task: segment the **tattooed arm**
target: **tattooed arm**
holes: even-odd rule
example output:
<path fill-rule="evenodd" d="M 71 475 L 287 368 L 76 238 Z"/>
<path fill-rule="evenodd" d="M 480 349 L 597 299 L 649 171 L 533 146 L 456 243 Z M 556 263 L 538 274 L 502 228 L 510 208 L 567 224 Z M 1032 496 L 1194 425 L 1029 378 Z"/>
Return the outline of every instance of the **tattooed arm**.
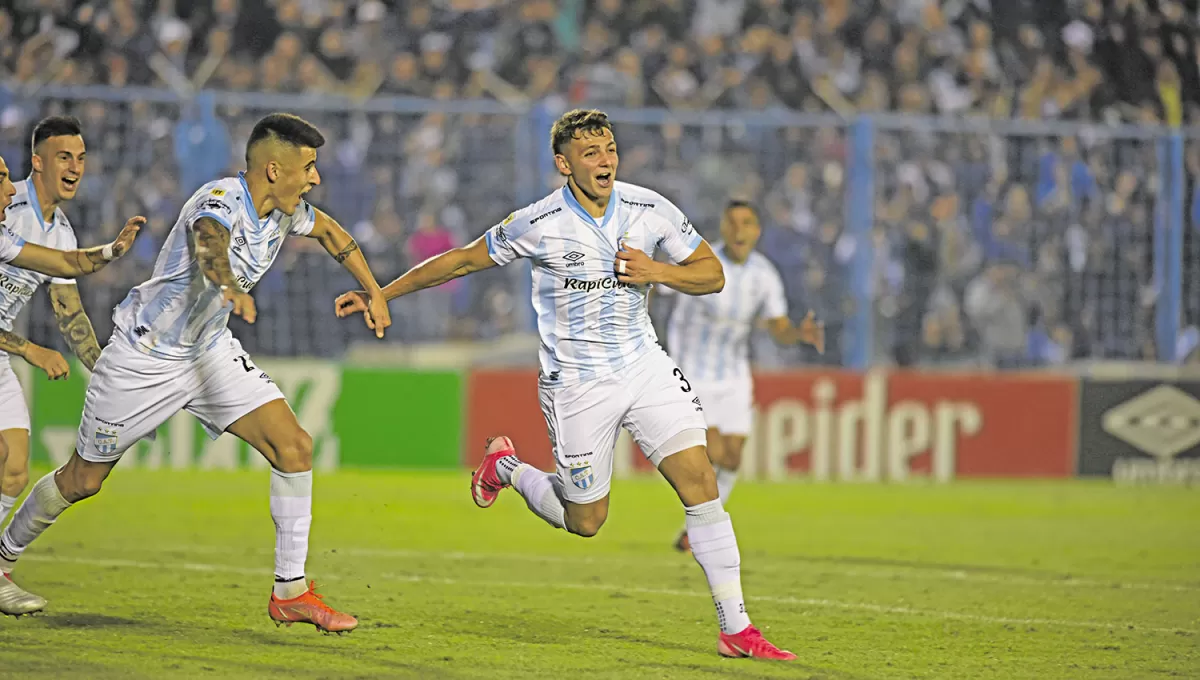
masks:
<path fill-rule="evenodd" d="M 253 323 L 256 317 L 256 311 L 253 297 L 241 290 L 233 274 L 229 258 L 230 231 L 216 220 L 209 217 L 201 217 L 193 223 L 191 245 L 201 271 L 207 279 L 219 287 L 224 300 L 232 304 L 234 314 L 240 316 L 249 323 Z"/>
<path fill-rule="evenodd" d="M 94 273 L 129 251 L 141 226 L 145 223 L 145 218 L 139 216 L 129 219 L 115 241 L 104 246 L 67 251 L 56 250 L 31 243 L 23 243 L 19 252 L 11 261 L 14 266 L 57 277 L 73 278 Z"/>
<path fill-rule="evenodd" d="M 39 346 L 12 332 L 0 330 L 0 350 L 12 355 L 20 356 L 32 365 L 45 371 L 48 377 L 53 380 L 69 377 L 69 364 L 57 351 Z"/>
<path fill-rule="evenodd" d="M 348 270 L 363 287 L 363 294 L 367 299 L 367 311 L 365 315 L 367 326 L 376 332 L 377 337 L 382 338 L 387 327 L 391 325 L 390 314 L 384 295 L 357 243 L 341 225 L 322 211 L 314 208 L 315 223 L 309 236 L 318 240 L 328 253 Z"/>
<path fill-rule="evenodd" d="M 101 353 L 92 323 L 83 308 L 77 285 L 72 284 L 52 284 L 48 287 L 53 310 L 58 322 L 58 329 L 73 351 L 89 370 L 93 370 L 95 363 Z"/>

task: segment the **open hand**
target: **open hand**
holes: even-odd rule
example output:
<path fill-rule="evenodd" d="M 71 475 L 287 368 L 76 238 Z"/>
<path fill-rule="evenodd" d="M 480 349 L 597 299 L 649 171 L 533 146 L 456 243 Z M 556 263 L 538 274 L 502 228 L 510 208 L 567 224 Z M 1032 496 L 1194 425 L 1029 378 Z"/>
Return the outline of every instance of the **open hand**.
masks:
<path fill-rule="evenodd" d="M 824 354 L 825 344 L 824 322 L 816 320 L 814 312 L 810 310 L 801 322 L 799 329 L 801 342 L 813 346 L 820 354 Z"/>
<path fill-rule="evenodd" d="M 130 250 L 140 229 L 147 221 L 145 217 L 141 216 L 135 216 L 128 220 L 112 244 L 112 251 L 114 258 L 120 258 Z"/>

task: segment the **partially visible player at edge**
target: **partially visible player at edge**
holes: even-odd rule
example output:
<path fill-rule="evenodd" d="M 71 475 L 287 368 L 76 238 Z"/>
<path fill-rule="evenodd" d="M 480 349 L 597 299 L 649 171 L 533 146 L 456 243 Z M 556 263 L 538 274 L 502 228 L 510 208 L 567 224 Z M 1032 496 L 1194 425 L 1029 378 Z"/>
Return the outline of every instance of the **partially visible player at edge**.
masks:
<path fill-rule="evenodd" d="M 28 482 L 30 417 L 23 394 L 9 363 L 9 355 L 19 356 L 46 373 L 50 379 L 69 378 L 69 364 L 57 351 L 37 345 L 12 332 L 13 321 L 42 284 L 49 282 L 48 291 L 60 333 L 88 370 L 92 369 L 101 351 L 90 320 L 83 308 L 78 289 L 73 279 L 49 276 L 9 265 L 0 265 L 0 275 L 8 282 L 0 291 L 0 435 L 9 451 L 7 465 L 0 468 L 0 527 Z M 42 120 L 35 126 L 32 136 L 32 172 L 29 178 L 15 183 L 16 195 L 3 220 L 3 225 L 26 242 L 65 251 L 77 248 L 75 233 L 60 206 L 73 199 L 83 178 L 86 165 L 86 150 L 79 121 L 70 116 L 52 116 Z"/>
<path fill-rule="evenodd" d="M 110 262 L 128 252 L 141 226 L 145 220 L 141 217 L 134 217 L 127 222 L 115 241 L 103 246 L 82 250 L 59 250 L 26 241 L 6 226 L 0 228 L 0 273 L 10 277 L 28 272 L 63 279 L 91 274 L 103 268 Z M 0 613 L 14 615 L 29 613 L 41 608 L 30 606 L 40 600 L 17 587 L 5 571 L 0 571 Z M 2 370 L 3 383 L 0 387 L 0 410 L 7 414 L 17 409 L 10 402 L 17 401 L 24 408 L 23 393 L 6 361 Z M 18 192 L 11 179 L 9 169 L 4 159 L 0 157 L 0 218 L 4 217 Z M 8 456 L 8 447 L 0 437 L 0 469 L 4 469 Z M 0 340 L 11 345 L 20 345 L 12 339 L 17 337 L 7 331 L 0 331 Z M 13 304 L 13 298 L 0 298 L 0 307 Z"/>
<path fill-rule="evenodd" d="M 151 279 L 133 289 L 114 311 L 114 332 L 96 364 L 87 393 L 75 451 L 66 465 L 37 481 L 0 539 L 0 572 L 10 573 L 25 549 L 70 506 L 97 493 L 124 451 L 183 409 L 196 416 L 214 439 L 222 432 L 232 433 L 258 450 L 271 463 L 270 512 L 276 528 L 274 585 L 267 611 L 276 624 L 309 623 L 324 631 L 341 632 L 356 628 L 357 620 L 326 605 L 305 580 L 312 497 L 312 442 L 269 375 L 256 368 L 226 326 L 231 312 L 253 324 L 257 312 L 249 291 L 269 269 L 289 234 L 314 238 L 369 291 L 367 323 L 380 338 L 390 322 L 386 302 L 357 244 L 334 220 L 305 202 L 304 195 L 321 181 L 316 168 L 317 149 L 326 141 L 314 126 L 291 114 L 271 114 L 256 123 L 246 148 L 247 172 L 203 185 L 185 204 L 158 257 Z M 43 608 L 44 599 L 26 593 L 25 611 Z"/>
<path fill-rule="evenodd" d="M 693 296 L 721 291 L 724 279 L 720 262 L 677 207 L 652 190 L 616 181 L 617 148 L 607 116 L 599 111 L 574 110 L 563 115 L 551 128 L 551 143 L 558 171 L 567 178 L 567 185 L 536 203 L 516 211 L 475 242 L 427 260 L 384 287 L 389 300 L 522 257 L 533 260 L 533 300 L 541 336 L 539 394 L 557 466 L 556 473 L 545 473 L 519 460 L 507 436 L 489 439 L 484 460 L 472 477 L 473 498 L 480 507 L 489 507 L 502 489 L 511 485 L 523 496 L 530 510 L 553 526 L 584 537 L 595 536 L 607 517 L 615 440 L 622 426 L 630 431 L 682 500 L 694 555 L 708 579 L 719 618 L 718 653 L 729 657 L 796 658 L 765 640 L 746 615 L 740 581 L 740 558 L 732 524 L 719 499 L 714 473 L 705 450 L 705 421 L 701 406 L 685 376 L 657 343 L 645 307 L 649 286 L 659 283 Z M 360 290 L 337 298 L 338 315 L 369 311 L 370 297 Z M 654 262 L 652 255 L 660 247 L 675 264 Z"/>
<path fill-rule="evenodd" d="M 705 408 L 707 423 L 707 452 L 714 466 L 721 503 L 726 505 L 735 482 L 744 446 L 752 426 L 753 388 L 747 346 L 757 319 L 762 320 L 775 341 L 783 345 L 806 343 L 824 352 L 824 328 L 810 311 L 797 328 L 787 316 L 788 306 L 781 277 L 768 259 L 755 250 L 761 231 L 756 210 L 745 201 L 733 200 L 728 203 L 723 213 L 720 228 L 722 240 L 713 249 L 723 266 L 727 283 L 721 292 L 703 297 L 679 296 L 668 325 L 667 348 L 689 377 Z M 676 548 L 686 551 L 690 548 L 686 528 L 676 539 Z"/>

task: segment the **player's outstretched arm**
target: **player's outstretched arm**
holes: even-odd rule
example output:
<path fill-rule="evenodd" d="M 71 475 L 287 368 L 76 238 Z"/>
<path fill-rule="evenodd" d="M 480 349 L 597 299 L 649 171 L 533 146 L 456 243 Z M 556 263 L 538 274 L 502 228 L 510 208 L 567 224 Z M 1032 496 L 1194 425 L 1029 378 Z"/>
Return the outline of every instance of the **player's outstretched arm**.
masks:
<path fill-rule="evenodd" d="M 386 301 L 424 289 L 437 286 L 454 279 L 498 265 L 489 254 L 485 236 L 480 238 L 468 245 L 453 249 L 424 261 L 390 283 L 382 289 Z M 354 291 L 340 296 L 335 303 L 337 317 L 344 317 L 367 309 L 367 301 L 362 291 Z"/>
<path fill-rule="evenodd" d="M 11 260 L 14 266 L 57 277 L 72 278 L 91 274 L 102 269 L 112 261 L 119 258 L 129 251 L 140 228 L 146 221 L 144 217 L 138 216 L 129 219 L 115 241 L 105 245 L 93 248 L 68 251 L 57 250 L 30 243 L 24 243 L 18 255 Z"/>
<path fill-rule="evenodd" d="M 249 323 L 254 323 L 256 316 L 256 310 L 253 298 L 242 290 L 235 278 L 229 259 L 230 231 L 218 221 L 210 217 L 200 217 L 193 223 L 191 245 L 201 271 L 207 279 L 219 287 L 224 300 L 232 304 L 234 314 L 242 318 Z"/>
<path fill-rule="evenodd" d="M 351 235 L 335 220 L 322 211 L 314 208 L 315 222 L 309 237 L 317 239 L 330 255 L 347 269 L 363 287 L 362 292 L 367 299 L 367 309 L 364 314 L 367 326 L 375 332 L 378 338 L 383 338 L 385 329 L 391 325 L 390 313 L 386 299 L 361 250 Z"/>
<path fill-rule="evenodd" d="M 723 267 L 707 242 L 702 241 L 694 252 L 678 264 L 655 261 L 642 251 L 623 248 L 617 253 L 614 269 L 619 281 L 635 285 L 658 283 L 688 295 L 702 295 L 720 292 L 724 285 Z"/>
<path fill-rule="evenodd" d="M 23 337 L 12 332 L 0 330 L 0 349 L 9 354 L 20 356 L 32 365 L 44 371 L 51 380 L 64 379 L 69 377 L 69 365 L 62 355 L 56 351 L 32 343 Z"/>
<path fill-rule="evenodd" d="M 49 294 L 60 332 L 73 351 L 91 372 L 101 352 L 92 323 L 84 310 L 77 286 L 73 284 L 50 284 Z"/>
<path fill-rule="evenodd" d="M 813 346 L 819 353 L 824 354 L 825 342 L 824 323 L 816 320 L 814 312 L 810 310 L 802 321 L 799 327 L 793 325 L 787 316 L 770 319 L 767 323 L 768 330 L 776 342 L 782 345 L 807 344 Z"/>

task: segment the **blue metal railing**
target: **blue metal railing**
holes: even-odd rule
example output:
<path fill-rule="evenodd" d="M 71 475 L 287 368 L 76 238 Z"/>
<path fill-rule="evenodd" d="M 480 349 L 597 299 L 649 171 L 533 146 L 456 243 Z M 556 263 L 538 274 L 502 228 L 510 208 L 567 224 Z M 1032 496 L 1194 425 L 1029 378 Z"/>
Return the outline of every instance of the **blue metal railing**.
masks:
<path fill-rule="evenodd" d="M 844 292 L 836 312 L 841 315 L 841 364 L 862 369 L 880 360 L 879 336 L 886 331 L 888 316 L 880 313 L 880 253 L 876 248 L 889 234 L 881 234 L 875 205 L 891 187 L 895 168 L 881 162 L 879 149 L 883 142 L 931 137 L 936 140 L 967 138 L 991 140 L 999 154 L 1022 158 L 1037 152 L 1037 145 L 1070 137 L 1089 140 L 1092 145 L 1122 146 L 1114 172 L 1133 171 L 1142 182 L 1155 185 L 1148 245 L 1153 265 L 1146 284 L 1154 293 L 1154 342 L 1160 359 L 1172 359 L 1183 320 L 1185 267 L 1185 239 L 1189 181 L 1185 174 L 1185 144 L 1200 137 L 1200 131 L 1058 122 L 929 118 L 883 114 L 853 119 L 780 111 L 686 111 L 609 109 L 620 136 L 624 127 L 648 130 L 668 124 L 682 126 L 711 157 L 751 156 L 764 149 L 777 157 L 756 166 L 760 182 L 776 181 L 788 165 L 813 161 L 813 174 L 822 171 L 806 141 L 774 145 L 775 136 L 751 143 L 744 133 L 782 135 L 788 131 L 836 130 L 845 149 L 840 161 L 845 180 L 822 178 L 824 191 L 840 191 L 840 250 L 849 252 L 844 264 Z M 5 91 L 0 85 L 0 103 L 8 101 L 27 111 L 30 120 L 55 104 L 70 103 L 132 106 L 138 103 L 173 106 L 205 102 L 214 116 L 229 110 L 283 110 L 322 115 L 360 114 L 498 116 L 511 121 L 511 138 L 486 171 L 511 173 L 513 198 L 518 206 L 534 200 L 547 191 L 546 180 L 556 172 L 545 135 L 558 112 L 540 104 L 519 108 L 489 100 L 434 100 L 406 97 L 383 97 L 360 101 L 339 97 L 214 91 L 187 103 L 172 91 L 149 88 L 113 89 L 101 86 L 47 86 L 33 92 Z M 810 232 L 801 230 L 802 247 L 809 249 L 797 262 L 828 257 L 829 248 Z M 1142 144 L 1152 144 L 1156 168 L 1139 165 L 1137 151 Z M 1079 293 L 1086 299 L 1113 294 L 1103 287 Z M 947 142 L 933 152 L 957 155 L 963 150 Z M 528 283 L 523 276 L 514 293 L 527 300 Z M 1056 239 L 1053 223 L 1038 239 Z M 796 288 L 803 288 L 803 273 L 795 273 Z M 495 206 L 495 219 L 502 218 L 506 206 Z M 715 216 L 705 215 L 712 236 Z M 652 168 L 646 183 L 655 186 Z M 1029 249 L 1034 250 L 1044 242 L 1035 240 Z M 1032 178 L 1016 182 L 1034 186 Z M 397 166 L 405 160 L 398 151 Z M 178 187 L 184 195 L 193 188 Z"/>

